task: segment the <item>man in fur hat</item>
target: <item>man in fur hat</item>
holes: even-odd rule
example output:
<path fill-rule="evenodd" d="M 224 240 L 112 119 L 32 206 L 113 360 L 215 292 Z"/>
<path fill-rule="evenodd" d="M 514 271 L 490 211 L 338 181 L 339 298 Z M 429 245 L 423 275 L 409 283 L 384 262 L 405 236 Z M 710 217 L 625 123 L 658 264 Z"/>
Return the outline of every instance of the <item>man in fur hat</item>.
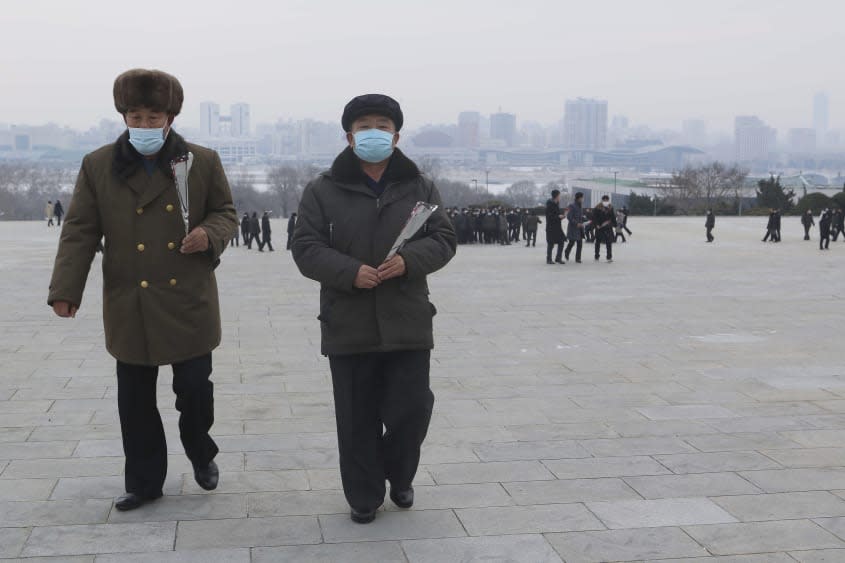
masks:
<path fill-rule="evenodd" d="M 213 421 L 212 351 L 221 341 L 220 311 L 214 270 L 238 223 L 229 187 L 217 152 L 187 142 L 171 128 L 183 102 L 183 89 L 175 77 L 160 71 L 137 69 L 120 74 L 114 84 L 114 101 L 128 128 L 115 142 L 85 155 L 62 231 L 47 301 L 59 317 L 75 317 L 79 311 L 90 266 L 101 237 L 106 238 L 103 262 L 103 315 L 107 351 L 116 358 L 118 406 L 125 457 L 125 494 L 116 501 L 117 510 L 131 510 L 161 496 L 167 468 L 167 448 L 161 419 L 156 404 L 156 383 L 159 365 L 172 365 L 181 440 L 199 485 L 208 491 L 217 487 L 219 473 L 214 459 L 219 450 L 209 434 Z M 193 161 L 188 174 L 188 201 L 182 202 L 174 180 L 173 163 L 191 156 Z M 189 207 L 188 225 L 183 220 L 182 203 Z"/>
<path fill-rule="evenodd" d="M 323 353 L 329 357 L 334 393 L 342 483 L 353 522 L 370 523 L 384 500 L 386 479 L 391 484 L 390 498 L 399 508 L 410 508 L 415 500 L 412 484 L 419 462 L 421 445 L 426 435 L 434 402 L 429 379 L 435 308 L 429 301 L 426 276 L 445 266 L 456 253 L 456 235 L 433 182 L 422 175 L 417 166 L 396 147 L 404 118 L 398 103 L 387 95 L 371 94 L 354 98 L 345 108 L 342 119 L 349 145 L 336 159 L 331 168 L 307 186 L 302 197 L 292 248 L 294 260 L 304 276 L 320 282 L 320 315 Z M 418 201 L 439 205 L 424 227 L 390 260 L 385 259 Z"/>

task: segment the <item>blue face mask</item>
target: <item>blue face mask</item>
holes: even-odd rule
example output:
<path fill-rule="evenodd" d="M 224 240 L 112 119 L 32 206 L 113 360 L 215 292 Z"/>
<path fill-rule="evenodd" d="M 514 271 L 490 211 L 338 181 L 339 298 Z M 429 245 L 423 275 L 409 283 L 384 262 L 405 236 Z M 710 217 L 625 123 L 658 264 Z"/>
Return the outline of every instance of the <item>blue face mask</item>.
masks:
<path fill-rule="evenodd" d="M 139 153 L 145 156 L 150 156 L 159 152 L 163 146 L 165 139 L 165 128 L 133 128 L 129 127 L 129 142 Z"/>
<path fill-rule="evenodd" d="M 394 134 L 389 132 L 376 129 L 371 129 L 358 132 L 354 134 L 354 153 L 362 160 L 371 163 L 378 163 L 386 160 L 393 154 L 393 140 Z"/>

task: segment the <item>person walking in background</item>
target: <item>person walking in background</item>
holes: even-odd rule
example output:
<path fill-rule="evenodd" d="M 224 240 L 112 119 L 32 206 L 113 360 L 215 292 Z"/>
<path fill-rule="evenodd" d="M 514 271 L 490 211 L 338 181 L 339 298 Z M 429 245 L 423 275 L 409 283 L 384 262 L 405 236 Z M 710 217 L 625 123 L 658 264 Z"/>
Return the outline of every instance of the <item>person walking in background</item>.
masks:
<path fill-rule="evenodd" d="M 525 218 L 524 231 L 527 242 L 526 247 L 536 247 L 536 242 L 538 226 L 542 222 L 534 210 L 531 210 Z"/>
<path fill-rule="evenodd" d="M 563 254 L 563 245 L 565 241 L 565 236 L 562 229 L 561 221 L 564 217 L 559 204 L 561 195 L 558 189 L 552 190 L 550 199 L 546 202 L 546 227 L 547 249 L 547 264 L 565 264 L 562 258 Z M 554 262 L 552 259 L 552 252 L 557 245 Z"/>
<path fill-rule="evenodd" d="M 715 227 L 715 216 L 712 209 L 708 209 L 706 213 L 706 219 L 705 224 L 707 240 L 708 243 L 711 243 L 715 240 L 712 232 Z"/>
<path fill-rule="evenodd" d="M 243 216 L 240 221 L 240 230 L 245 247 L 249 249 L 250 235 L 250 220 L 248 212 L 244 212 Z"/>
<path fill-rule="evenodd" d="M 845 233 L 845 213 L 843 213 L 842 209 L 838 208 L 833 211 L 832 219 L 831 228 L 832 239 L 834 242 L 838 240 L 839 235 Z M 845 239 L 845 236 L 842 237 Z"/>
<path fill-rule="evenodd" d="M 287 235 L 288 235 L 286 247 L 287 250 L 290 251 L 295 229 L 297 218 L 297 213 L 295 212 L 291 214 L 291 215 L 288 221 L 287 228 Z"/>
<path fill-rule="evenodd" d="M 57 200 L 54 205 L 54 215 L 56 219 L 56 225 L 61 227 L 61 223 L 64 212 L 63 206 L 59 200 Z"/>
<path fill-rule="evenodd" d="M 821 215 L 819 222 L 820 242 L 819 246 L 820 250 L 825 250 L 829 249 L 831 229 L 832 215 L 829 209 L 824 209 Z"/>
<path fill-rule="evenodd" d="M 605 243 L 606 249 L 606 258 L 608 263 L 613 262 L 612 248 L 615 237 L 614 230 L 617 224 L 616 215 L 610 201 L 609 196 L 605 195 L 597 206 L 593 210 L 593 221 L 596 227 L 595 244 L 595 261 L 600 261 L 600 255 L 601 245 Z"/>
<path fill-rule="evenodd" d="M 262 241 L 261 247 L 267 246 L 270 252 L 274 251 L 271 241 L 271 229 L 269 213 L 267 210 L 263 214 L 261 221 Z"/>
<path fill-rule="evenodd" d="M 260 236 L 261 231 L 259 219 L 256 212 L 253 212 L 249 220 L 249 242 L 246 247 L 251 250 L 252 243 L 255 243 L 259 251 L 263 253 L 263 244 L 261 243 Z"/>
<path fill-rule="evenodd" d="M 50 227 L 54 225 L 54 205 L 52 201 L 48 201 L 45 207 L 45 215 L 47 219 L 47 226 Z"/>
<path fill-rule="evenodd" d="M 782 241 L 781 234 L 781 228 L 782 218 L 781 211 L 778 209 L 775 210 L 774 225 L 774 231 L 777 239 L 773 241 L 777 243 Z"/>
<path fill-rule="evenodd" d="M 776 222 L 775 220 L 776 214 L 776 210 L 772 208 L 770 211 L 768 218 L 766 230 L 766 234 L 762 240 L 762 242 L 766 242 L 770 240 L 773 242 L 776 242 L 777 234 L 775 226 Z"/>
<path fill-rule="evenodd" d="M 499 242 L 500 245 L 511 245 L 510 238 L 510 230 L 508 222 L 508 217 L 503 209 L 496 212 L 497 225 Z"/>
<path fill-rule="evenodd" d="M 565 255 L 566 260 L 569 261 L 572 248 L 576 245 L 576 263 L 582 263 L 582 252 L 584 231 L 583 226 L 583 209 L 582 207 L 584 195 L 582 192 L 577 192 L 575 196 L 574 202 L 568 207 L 566 216 L 568 221 L 567 234 L 569 240 L 566 248 Z"/>
<path fill-rule="evenodd" d="M 811 240 L 810 233 L 810 229 L 815 226 L 815 222 L 813 216 L 812 210 L 808 209 L 801 217 L 801 222 L 805 233 L 804 238 L 805 242 Z"/>
<path fill-rule="evenodd" d="M 618 242 L 619 238 L 621 237 L 623 243 L 627 242 L 624 232 L 624 226 L 625 216 L 621 210 L 616 213 L 616 219 L 617 223 L 615 229 L 615 235 L 614 242 Z"/>
<path fill-rule="evenodd" d="M 623 206 L 621 210 L 623 218 L 622 223 L 622 227 L 625 232 L 630 236 L 632 235 L 632 231 L 628 230 L 627 224 L 629 216 L 629 211 L 627 206 Z"/>

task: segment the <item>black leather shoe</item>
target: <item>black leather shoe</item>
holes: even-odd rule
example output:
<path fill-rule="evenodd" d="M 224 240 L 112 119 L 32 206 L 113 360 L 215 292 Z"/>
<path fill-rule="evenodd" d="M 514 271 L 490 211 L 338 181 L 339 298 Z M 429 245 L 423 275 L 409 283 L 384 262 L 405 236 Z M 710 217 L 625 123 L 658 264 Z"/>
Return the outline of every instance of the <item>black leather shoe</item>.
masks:
<path fill-rule="evenodd" d="M 219 470 L 215 462 L 211 460 L 206 467 L 194 467 L 194 473 L 195 479 L 199 486 L 205 490 L 213 490 L 217 488 L 219 477 Z"/>
<path fill-rule="evenodd" d="M 356 523 L 361 524 L 366 524 L 370 523 L 374 521 L 376 516 L 376 510 L 366 511 L 359 511 L 352 507 L 350 514 L 351 520 Z"/>
<path fill-rule="evenodd" d="M 115 508 L 120 511 L 128 511 L 136 509 L 146 503 L 157 499 L 161 497 L 161 492 L 155 495 L 149 496 L 128 492 L 117 499 L 115 503 Z"/>
<path fill-rule="evenodd" d="M 414 502 L 414 490 L 412 487 L 403 491 L 396 491 L 391 488 L 390 497 L 393 503 L 398 507 L 407 509 L 412 507 Z"/>

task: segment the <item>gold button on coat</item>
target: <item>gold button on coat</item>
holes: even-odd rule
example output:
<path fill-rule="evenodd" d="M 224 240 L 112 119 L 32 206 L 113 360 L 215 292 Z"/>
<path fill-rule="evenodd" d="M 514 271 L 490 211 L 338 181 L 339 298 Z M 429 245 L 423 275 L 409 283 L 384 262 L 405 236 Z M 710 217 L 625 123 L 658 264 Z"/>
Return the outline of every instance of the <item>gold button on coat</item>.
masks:
<path fill-rule="evenodd" d="M 140 286 L 143 288 L 147 288 L 149 284 L 148 283 L 146 280 L 140 282 Z"/>
<path fill-rule="evenodd" d="M 173 250 L 176 248 L 176 244 L 173 242 L 169 242 L 167 245 L 167 246 L 169 250 Z"/>
<path fill-rule="evenodd" d="M 139 215 L 142 215 L 144 213 L 144 209 L 139 207 L 139 208 L 136 209 L 136 213 Z"/>
<path fill-rule="evenodd" d="M 175 286 L 177 284 L 177 280 L 175 278 L 171 278 L 169 283 L 170 283 L 171 286 Z"/>
<path fill-rule="evenodd" d="M 145 249 L 145 245 L 143 243 L 139 243 L 137 246 L 137 250 L 142 253 Z"/>
<path fill-rule="evenodd" d="M 166 211 L 168 212 L 172 212 L 174 210 L 174 206 L 172 204 L 168 204 L 166 207 Z"/>

